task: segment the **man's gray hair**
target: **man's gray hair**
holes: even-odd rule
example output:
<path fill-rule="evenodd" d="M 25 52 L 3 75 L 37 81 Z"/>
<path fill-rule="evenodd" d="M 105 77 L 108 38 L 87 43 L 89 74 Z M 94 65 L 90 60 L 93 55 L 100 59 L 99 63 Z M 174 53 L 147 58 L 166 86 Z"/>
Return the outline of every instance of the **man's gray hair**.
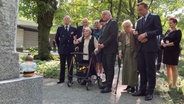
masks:
<path fill-rule="evenodd" d="M 99 23 L 99 20 L 95 20 L 94 23 Z"/>
<path fill-rule="evenodd" d="M 70 22 L 71 20 L 71 19 L 69 15 L 67 15 L 63 18 L 66 19 L 64 18 L 69 18 Z"/>
<path fill-rule="evenodd" d="M 108 14 L 112 19 L 112 15 L 110 11 L 108 10 L 104 10 L 103 12 L 102 10 L 102 14 Z"/>
<path fill-rule="evenodd" d="M 83 18 L 82 21 L 86 21 L 84 20 L 88 21 L 88 18 Z"/>

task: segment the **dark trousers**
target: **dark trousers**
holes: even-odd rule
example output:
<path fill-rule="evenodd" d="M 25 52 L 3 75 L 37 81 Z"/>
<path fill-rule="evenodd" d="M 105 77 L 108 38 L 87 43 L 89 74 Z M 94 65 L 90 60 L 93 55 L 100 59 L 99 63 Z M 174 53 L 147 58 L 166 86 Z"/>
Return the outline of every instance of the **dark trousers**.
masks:
<path fill-rule="evenodd" d="M 109 87 L 110 89 L 112 86 L 112 84 L 114 76 L 114 68 L 115 64 L 116 54 L 110 54 L 102 53 L 102 62 L 104 70 L 106 77 L 106 81 L 105 86 Z"/>
<path fill-rule="evenodd" d="M 59 81 L 64 82 L 65 78 L 65 71 L 66 67 L 65 69 L 66 60 L 67 61 L 68 71 L 68 80 L 72 80 L 73 72 L 73 61 L 71 64 L 72 56 L 73 55 L 66 55 L 60 54 L 60 74 Z"/>
<path fill-rule="evenodd" d="M 161 49 L 158 50 L 156 61 L 157 59 L 156 64 L 156 70 L 160 70 L 162 59 L 163 54 L 163 50 Z"/>
<path fill-rule="evenodd" d="M 146 93 L 153 94 L 156 82 L 156 76 L 155 65 L 155 61 L 157 53 L 155 52 L 146 52 L 142 50 L 141 49 L 139 53 L 138 51 L 138 70 L 140 74 L 140 91 L 142 92 L 146 92 L 146 91 L 148 92 Z"/>

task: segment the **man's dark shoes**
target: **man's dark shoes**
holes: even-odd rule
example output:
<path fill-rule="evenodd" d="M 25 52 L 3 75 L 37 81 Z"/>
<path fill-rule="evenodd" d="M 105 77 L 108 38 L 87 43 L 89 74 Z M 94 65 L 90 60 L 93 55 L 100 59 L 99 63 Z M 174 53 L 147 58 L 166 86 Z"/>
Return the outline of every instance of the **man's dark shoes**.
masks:
<path fill-rule="evenodd" d="M 135 89 L 136 88 L 132 87 L 126 91 L 130 92 L 128 93 L 134 93 L 135 91 Z"/>
<path fill-rule="evenodd" d="M 111 88 L 107 87 L 106 87 L 100 91 L 102 92 L 100 93 L 107 93 L 111 92 Z"/>
<path fill-rule="evenodd" d="M 102 82 L 102 83 L 99 87 L 99 89 L 104 89 L 106 86 L 107 85 L 106 82 Z"/>
<path fill-rule="evenodd" d="M 133 93 L 132 96 L 145 96 L 145 92 L 138 91 L 138 92 Z"/>
<path fill-rule="evenodd" d="M 127 86 L 124 90 L 125 91 L 127 91 L 131 89 L 131 86 Z"/>
<path fill-rule="evenodd" d="M 104 89 L 106 86 L 105 85 L 101 85 L 100 84 L 99 89 Z"/>
<path fill-rule="evenodd" d="M 153 99 L 153 95 L 152 94 L 148 94 L 145 96 L 145 100 L 148 101 Z"/>
<path fill-rule="evenodd" d="M 64 81 L 58 81 L 57 84 L 65 83 L 64 82 Z"/>

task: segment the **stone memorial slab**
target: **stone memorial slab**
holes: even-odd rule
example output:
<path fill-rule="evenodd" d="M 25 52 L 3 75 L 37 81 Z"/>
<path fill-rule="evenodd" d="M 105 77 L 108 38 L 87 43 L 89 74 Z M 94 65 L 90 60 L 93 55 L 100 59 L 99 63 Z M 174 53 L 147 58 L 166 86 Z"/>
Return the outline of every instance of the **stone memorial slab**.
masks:
<path fill-rule="evenodd" d="M 40 76 L 35 76 L 33 77 L 22 77 L 15 79 L 0 81 L 0 104 L 42 104 L 42 94 L 43 78 Z"/>
<path fill-rule="evenodd" d="M 19 76 L 19 57 L 17 52 L 16 54 L 15 48 L 16 32 L 17 22 L 18 6 L 18 0 L 0 0 L 0 81 L 3 80 L 7 79 L 18 78 Z"/>
<path fill-rule="evenodd" d="M 0 104 L 42 104 L 42 91 L 43 79 L 41 76 L 25 77 L 20 77 L 19 72 L 19 56 L 15 49 L 16 31 L 17 25 L 18 5 L 18 0 L 0 0 Z"/>

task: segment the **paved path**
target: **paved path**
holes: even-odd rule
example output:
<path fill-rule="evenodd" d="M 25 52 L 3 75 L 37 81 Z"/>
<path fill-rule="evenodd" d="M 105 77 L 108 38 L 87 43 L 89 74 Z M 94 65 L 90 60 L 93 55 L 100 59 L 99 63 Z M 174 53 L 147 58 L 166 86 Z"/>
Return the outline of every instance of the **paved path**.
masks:
<path fill-rule="evenodd" d="M 158 95 L 154 95 L 154 99 L 150 101 L 146 101 L 145 102 L 144 97 L 134 97 L 130 94 L 126 92 L 123 92 L 123 89 L 127 86 L 122 86 L 121 83 L 121 81 L 118 87 L 117 93 L 115 96 L 114 92 L 110 93 L 102 94 L 98 88 L 97 84 L 95 84 L 92 86 L 90 91 L 87 91 L 84 85 L 79 85 L 75 80 L 73 86 L 69 88 L 66 83 L 58 85 L 56 84 L 57 80 L 58 79 L 44 79 L 43 96 L 43 104 L 168 104 Z M 115 80 L 113 85 L 115 86 L 116 81 Z M 116 77 L 117 73 L 114 79 L 116 79 L 117 75 Z"/>

